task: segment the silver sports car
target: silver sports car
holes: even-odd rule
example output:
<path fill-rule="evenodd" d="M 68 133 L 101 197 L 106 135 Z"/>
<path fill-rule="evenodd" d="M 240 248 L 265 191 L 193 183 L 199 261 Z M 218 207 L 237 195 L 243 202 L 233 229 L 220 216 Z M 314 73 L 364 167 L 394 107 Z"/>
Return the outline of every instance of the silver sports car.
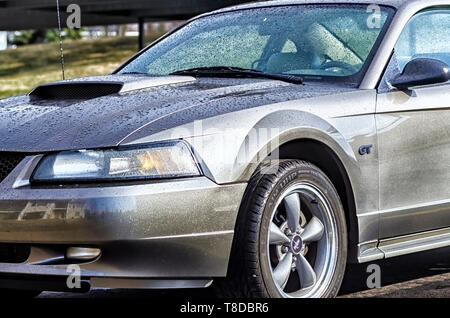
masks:
<path fill-rule="evenodd" d="M 143 50 L 111 75 L 58 82 L 39 86 L 27 95 L 0 100 L 0 287 L 7 293 L 30 295 L 33 290 L 64 290 L 85 291 L 95 287 L 160 289 L 211 287 L 225 297 L 332 297 L 338 294 L 347 262 L 368 262 L 450 245 L 450 0 L 371 0 L 303 1 L 289 0 L 264 2 L 228 8 L 197 17 Z"/>

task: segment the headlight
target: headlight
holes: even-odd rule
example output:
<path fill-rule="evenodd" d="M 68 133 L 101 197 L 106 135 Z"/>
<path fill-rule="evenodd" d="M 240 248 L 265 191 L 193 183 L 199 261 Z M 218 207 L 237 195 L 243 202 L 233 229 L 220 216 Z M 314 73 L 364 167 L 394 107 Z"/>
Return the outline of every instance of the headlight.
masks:
<path fill-rule="evenodd" d="M 91 150 L 69 151 L 46 155 L 38 165 L 31 178 L 31 182 L 73 182 L 112 181 L 190 177 L 202 175 L 200 169 L 190 148 L 186 143 L 178 141 L 150 145 L 145 147 L 133 148 L 125 148 L 114 150 Z"/>

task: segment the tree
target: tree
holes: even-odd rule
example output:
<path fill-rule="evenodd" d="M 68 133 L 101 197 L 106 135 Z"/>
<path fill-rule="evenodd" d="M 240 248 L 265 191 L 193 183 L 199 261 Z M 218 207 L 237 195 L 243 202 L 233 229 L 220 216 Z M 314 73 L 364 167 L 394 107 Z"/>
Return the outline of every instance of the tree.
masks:
<path fill-rule="evenodd" d="M 24 45 L 59 41 L 59 31 L 56 29 L 39 29 L 35 30 L 26 30 L 18 32 L 13 37 L 12 44 L 19 46 Z M 84 30 L 82 29 L 78 30 L 66 28 L 62 30 L 62 37 L 64 41 L 66 39 L 77 40 L 82 38 L 81 32 Z"/>

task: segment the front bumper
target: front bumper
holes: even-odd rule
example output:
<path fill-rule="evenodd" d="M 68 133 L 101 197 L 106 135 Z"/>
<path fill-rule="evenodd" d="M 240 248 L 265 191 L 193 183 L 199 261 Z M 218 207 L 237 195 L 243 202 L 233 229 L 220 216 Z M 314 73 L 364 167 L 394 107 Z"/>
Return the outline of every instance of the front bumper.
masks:
<path fill-rule="evenodd" d="M 0 243 L 20 246 L 25 245 L 31 247 L 31 253 L 25 262 L 18 264 L 5 263 L 0 260 L 0 277 L 30 275 L 34 277 L 63 277 L 69 275 L 68 266 L 74 264 L 64 256 L 68 247 L 95 247 L 101 249 L 101 256 L 94 260 L 78 263 L 81 269 L 81 276 L 90 280 L 100 287 L 106 287 L 111 279 L 127 279 L 139 285 L 142 279 L 153 279 L 160 282 L 173 279 L 194 279 L 226 276 L 237 214 L 247 184 L 219 185 L 204 177 L 155 182 L 144 184 L 74 187 L 34 188 L 26 184 L 27 175 L 22 171 L 28 171 L 35 163 L 35 158 L 28 157 L 0 185 Z M 125 284 L 127 288 L 133 287 Z"/>

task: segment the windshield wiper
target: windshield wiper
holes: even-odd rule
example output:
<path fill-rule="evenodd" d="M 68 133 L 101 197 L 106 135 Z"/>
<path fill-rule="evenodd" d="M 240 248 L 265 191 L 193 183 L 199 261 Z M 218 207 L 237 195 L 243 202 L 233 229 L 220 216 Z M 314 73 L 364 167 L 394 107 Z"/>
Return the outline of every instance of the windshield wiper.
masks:
<path fill-rule="evenodd" d="M 147 73 L 139 72 L 125 72 L 121 73 L 117 73 L 120 75 L 148 75 Z"/>
<path fill-rule="evenodd" d="M 183 70 L 177 71 L 170 74 L 171 75 L 182 75 L 205 76 L 212 76 L 235 75 L 244 77 L 259 78 L 264 78 L 278 80 L 287 82 L 295 84 L 303 84 L 303 79 L 300 77 L 292 75 L 276 74 L 272 74 L 263 72 L 258 70 L 241 68 L 237 67 L 221 66 L 214 67 L 204 67 L 194 68 Z"/>

